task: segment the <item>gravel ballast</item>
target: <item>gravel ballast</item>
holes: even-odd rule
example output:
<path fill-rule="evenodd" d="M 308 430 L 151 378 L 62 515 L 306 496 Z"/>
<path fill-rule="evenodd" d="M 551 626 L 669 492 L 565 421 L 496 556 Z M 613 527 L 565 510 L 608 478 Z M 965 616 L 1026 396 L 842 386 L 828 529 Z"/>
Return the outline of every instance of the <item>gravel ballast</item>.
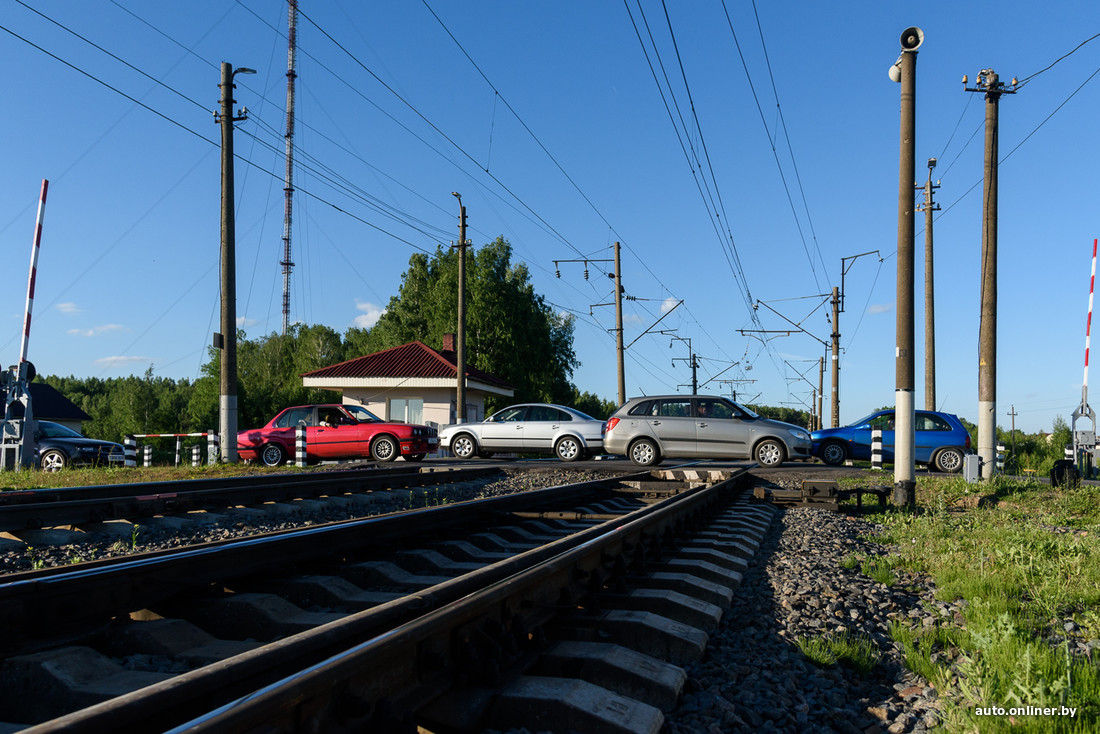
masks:
<path fill-rule="evenodd" d="M 938 727 L 942 721 L 936 689 L 904 667 L 901 648 L 888 636 L 891 621 L 922 628 L 944 623 L 961 624 L 961 605 L 937 601 L 928 578 L 896 569 L 890 586 L 871 580 L 852 559 L 875 559 L 888 551 L 870 540 L 878 527 L 854 516 L 816 509 L 779 509 L 718 630 L 712 632 L 703 661 L 687 668 L 688 682 L 677 708 L 666 713 L 665 733 L 674 734 L 709 734 L 721 732 L 921 732 Z M 220 540 L 349 518 L 333 508 L 318 515 L 273 516 L 268 520 L 230 518 L 224 523 L 173 530 L 141 525 L 131 538 L 92 532 L 71 545 L 14 548 L 0 553 L 0 573 L 5 573 Z M 487 497 L 612 476 L 611 472 L 547 470 L 506 473 L 502 478 L 450 486 L 433 494 L 432 503 Z M 798 648 L 797 640 L 846 634 L 871 642 L 879 660 L 865 675 L 841 663 L 819 668 Z M 407 494 L 403 499 L 373 504 L 369 515 L 409 509 Z"/>

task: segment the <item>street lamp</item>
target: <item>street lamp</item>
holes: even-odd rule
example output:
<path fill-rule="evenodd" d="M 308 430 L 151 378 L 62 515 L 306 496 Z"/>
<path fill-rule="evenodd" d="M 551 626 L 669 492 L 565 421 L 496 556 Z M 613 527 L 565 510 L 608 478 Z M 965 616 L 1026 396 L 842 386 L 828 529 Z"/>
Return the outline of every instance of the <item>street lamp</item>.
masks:
<path fill-rule="evenodd" d="M 459 240 L 457 245 L 458 251 L 458 292 L 456 350 L 456 370 L 457 384 L 456 407 L 456 423 L 465 423 L 466 387 L 465 341 L 465 251 L 468 244 L 466 237 L 466 209 L 458 192 L 451 193 L 458 200 L 460 207 Z"/>

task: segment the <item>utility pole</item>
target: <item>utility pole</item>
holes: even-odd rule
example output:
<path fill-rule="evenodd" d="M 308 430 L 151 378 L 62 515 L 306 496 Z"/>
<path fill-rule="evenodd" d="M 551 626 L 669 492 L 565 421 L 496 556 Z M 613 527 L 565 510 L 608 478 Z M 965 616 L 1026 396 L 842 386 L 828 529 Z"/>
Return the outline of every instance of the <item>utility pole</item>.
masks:
<path fill-rule="evenodd" d="M 879 255 L 879 251 L 875 250 L 841 258 L 841 284 L 838 292 L 836 288 L 832 288 L 832 349 L 831 353 L 832 365 L 832 399 L 831 428 L 840 427 L 839 374 L 840 334 L 839 321 L 839 315 L 845 311 L 845 278 L 855 261 L 861 257 L 873 254 Z M 881 255 L 878 261 L 882 262 Z"/>
<path fill-rule="evenodd" d="M 992 69 L 983 69 L 977 74 L 975 88 L 966 88 L 967 76 L 963 77 L 964 91 L 983 92 L 986 100 L 985 133 L 985 159 L 984 163 L 981 295 L 979 336 L 978 395 L 978 450 L 981 479 L 992 479 L 996 468 L 996 412 L 997 300 L 997 230 L 999 131 L 999 98 L 1004 93 L 1015 93 L 1017 81 L 1014 77 L 1010 86 L 1004 85 Z"/>
<path fill-rule="evenodd" d="M 896 335 L 895 406 L 895 448 L 893 501 L 895 505 L 915 507 L 915 449 L 914 370 L 914 203 L 913 185 L 915 173 L 915 84 L 917 48 L 923 43 L 924 34 L 918 27 L 910 27 L 901 33 L 901 54 L 890 70 L 891 79 L 901 84 L 898 227 L 897 302 Z"/>
<path fill-rule="evenodd" d="M 838 428 L 840 424 L 839 379 L 839 359 L 840 343 L 839 316 L 841 309 L 841 301 L 837 287 L 832 288 L 832 330 L 831 337 L 832 341 L 831 354 L 832 365 L 831 378 L 831 388 L 832 392 L 831 405 L 831 428 Z M 843 260 L 842 262 L 842 278 L 843 276 Z"/>
<path fill-rule="evenodd" d="M 697 356 L 694 352 L 692 346 L 691 339 L 672 335 L 670 342 L 670 349 L 672 345 L 672 340 L 679 340 L 687 343 L 689 350 L 689 358 L 672 358 L 672 366 L 675 367 L 675 361 L 685 361 L 690 364 L 692 371 L 692 379 L 691 383 L 692 391 L 692 395 L 698 395 L 697 369 L 698 365 Z"/>
<path fill-rule="evenodd" d="M 1016 461 L 1016 439 L 1015 418 L 1018 414 L 1015 410 L 1014 405 L 1011 405 L 1011 411 L 1009 415 L 1011 419 L 1012 443 L 1012 456 L 1014 461 Z M 1019 471 L 1018 464 L 1018 460 L 1016 470 Z"/>
<path fill-rule="evenodd" d="M 626 297 L 622 285 L 620 257 L 620 242 L 615 241 L 614 246 L 614 260 L 600 259 L 584 259 L 554 260 L 556 277 L 561 278 L 559 263 L 566 262 L 584 263 L 584 274 L 585 280 L 589 279 L 588 263 L 601 263 L 614 262 L 614 273 L 606 274 L 614 281 L 615 287 L 614 299 L 613 303 L 616 309 L 616 327 L 617 379 L 618 397 L 619 405 L 625 404 L 626 400 L 624 357 L 625 353 L 622 308 L 622 304 L 624 297 L 628 300 L 637 300 L 632 297 Z M 592 304 L 591 308 L 613 304 L 600 304 Z"/>
<path fill-rule="evenodd" d="M 620 251 L 620 244 L 617 240 L 614 244 L 614 265 L 615 271 L 614 276 L 615 288 L 617 375 L 618 403 L 621 407 L 626 401 L 624 355 L 624 339 L 622 306 L 623 290 L 621 282 Z"/>
<path fill-rule="evenodd" d="M 925 392 L 925 410 L 935 411 L 937 406 L 936 393 L 935 354 L 934 304 L 933 230 L 933 212 L 939 210 L 940 206 L 933 201 L 933 192 L 939 185 L 933 185 L 931 176 L 937 162 L 937 158 L 928 158 L 928 177 L 924 187 L 924 203 L 917 208 L 925 212 Z"/>
<path fill-rule="evenodd" d="M 820 430 L 823 426 L 824 421 L 823 416 L 823 391 L 825 367 L 825 360 L 823 356 L 819 360 L 819 377 L 817 403 L 817 422 L 815 429 Z"/>
<path fill-rule="evenodd" d="M 466 237 L 466 209 L 461 200 L 461 195 L 456 192 L 451 192 L 458 200 L 460 205 L 459 240 L 456 246 L 458 250 L 458 293 L 457 316 L 456 371 L 457 384 L 456 407 L 456 423 L 464 423 L 466 415 L 465 411 L 466 399 L 465 330 L 465 261 L 466 247 L 470 244 Z"/>
<path fill-rule="evenodd" d="M 233 78 L 238 73 L 253 74 L 255 70 L 242 67 L 234 70 L 228 62 L 221 62 L 221 113 L 215 115 L 215 122 L 221 125 L 222 142 L 221 161 L 221 334 L 215 336 L 215 345 L 221 347 L 219 433 L 222 460 L 228 463 L 236 463 L 238 459 L 236 436 L 238 431 L 236 336 L 235 249 L 233 123 L 247 119 L 247 109 L 242 109 L 239 118 L 233 115 Z"/>

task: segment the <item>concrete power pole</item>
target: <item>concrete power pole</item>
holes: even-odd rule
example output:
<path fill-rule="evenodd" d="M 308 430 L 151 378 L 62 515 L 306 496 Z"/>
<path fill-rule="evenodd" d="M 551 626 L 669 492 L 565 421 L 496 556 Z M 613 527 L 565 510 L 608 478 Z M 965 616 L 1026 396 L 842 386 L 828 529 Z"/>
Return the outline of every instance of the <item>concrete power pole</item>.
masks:
<path fill-rule="evenodd" d="M 236 436 L 238 427 L 237 391 L 238 387 L 236 351 L 234 179 L 233 122 L 246 120 L 247 110 L 242 109 L 240 117 L 233 116 L 233 78 L 238 73 L 252 74 L 254 70 L 242 67 L 235 70 L 224 61 L 221 65 L 221 111 L 215 121 L 222 126 L 221 173 L 221 338 L 215 338 L 215 345 L 221 345 L 219 433 L 222 460 L 229 463 L 236 463 L 238 459 Z"/>
<path fill-rule="evenodd" d="M 932 172 L 938 160 L 931 157 L 928 161 L 928 177 L 924 188 L 924 202 L 919 208 L 925 212 L 925 372 L 925 410 L 935 411 L 937 406 L 936 393 L 934 307 L 933 226 L 933 212 L 941 209 L 933 200 L 933 191 L 940 186 L 932 184 Z"/>
<path fill-rule="evenodd" d="M 832 403 L 831 408 L 831 427 L 836 428 L 840 427 L 839 371 L 840 332 L 839 328 L 840 300 L 838 287 L 832 287 L 832 330 L 831 337 L 832 341 L 831 350 L 832 369 L 831 376 Z"/>
<path fill-rule="evenodd" d="M 458 287 L 456 363 L 457 392 L 456 399 L 456 423 L 465 423 L 466 389 L 465 335 L 465 262 L 466 248 L 469 244 L 466 238 L 466 209 L 461 200 L 461 195 L 456 192 L 451 192 L 459 201 L 460 207 L 459 240 L 457 245 L 458 251 Z"/>
<path fill-rule="evenodd" d="M 614 276 L 615 288 L 616 328 L 617 374 L 618 402 L 620 406 L 626 403 L 624 356 L 624 341 L 622 308 L 623 290 L 621 283 L 620 252 L 620 244 L 617 240 L 614 244 L 614 264 L 615 272 Z"/>
<path fill-rule="evenodd" d="M 924 34 L 919 28 L 911 27 L 901 33 L 901 53 L 897 62 L 891 68 L 891 78 L 901 83 L 901 107 L 899 171 L 897 292 L 895 398 L 895 451 L 893 503 L 900 506 L 915 507 L 915 486 L 914 331 L 914 202 L 913 184 L 915 173 L 915 84 L 917 48 L 923 43 Z"/>
<path fill-rule="evenodd" d="M 1010 86 L 1004 85 L 992 69 L 983 69 L 978 73 L 975 88 L 966 88 L 967 78 L 963 78 L 964 90 L 972 92 L 984 92 L 986 101 L 984 180 L 983 191 L 983 221 L 981 259 L 982 266 L 979 338 L 978 403 L 978 454 L 981 460 L 980 471 L 981 479 L 992 479 L 996 469 L 996 377 L 997 333 L 997 238 L 999 130 L 999 98 L 1004 93 L 1014 93 L 1017 82 L 1014 77 Z"/>

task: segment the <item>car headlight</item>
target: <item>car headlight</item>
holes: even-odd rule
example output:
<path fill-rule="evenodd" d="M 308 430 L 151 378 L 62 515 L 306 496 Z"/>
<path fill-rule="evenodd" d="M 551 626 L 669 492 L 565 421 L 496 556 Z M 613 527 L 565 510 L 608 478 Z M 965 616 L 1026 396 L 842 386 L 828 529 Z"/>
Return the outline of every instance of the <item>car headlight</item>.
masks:
<path fill-rule="evenodd" d="M 792 436 L 797 440 L 810 441 L 811 439 L 810 433 L 808 431 L 800 430 L 791 431 Z"/>

